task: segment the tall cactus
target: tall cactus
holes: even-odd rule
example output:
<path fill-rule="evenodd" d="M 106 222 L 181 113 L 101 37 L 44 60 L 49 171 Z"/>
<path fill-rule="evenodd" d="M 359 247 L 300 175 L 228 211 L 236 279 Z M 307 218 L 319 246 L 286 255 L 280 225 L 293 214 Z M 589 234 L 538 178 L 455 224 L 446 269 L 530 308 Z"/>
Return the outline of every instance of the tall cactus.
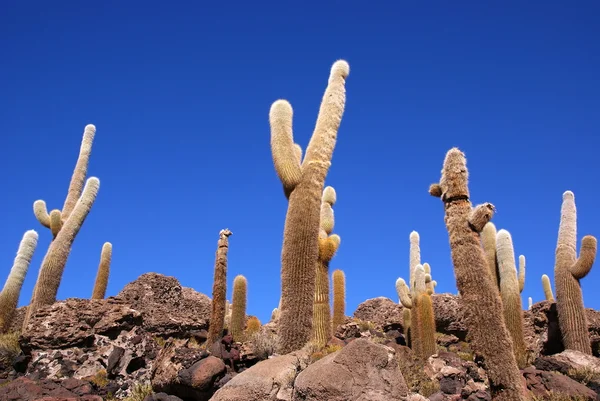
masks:
<path fill-rule="evenodd" d="M 280 353 L 284 354 L 300 349 L 310 340 L 312 329 L 313 307 L 315 284 L 315 267 L 319 252 L 318 240 L 319 234 L 321 194 L 330 165 L 345 105 L 345 83 L 350 70 L 347 61 L 340 60 L 333 63 L 327 88 L 323 97 L 314 132 L 302 161 L 300 146 L 294 143 L 292 129 L 292 107 L 286 100 L 275 101 L 270 109 L 271 147 L 275 169 L 283 185 L 284 192 L 288 198 L 288 208 L 285 222 L 282 252 L 282 302 L 279 323 Z"/>
<path fill-rule="evenodd" d="M 522 289 L 520 284 L 525 282 L 520 277 L 524 278 L 525 260 L 523 256 L 519 258 L 520 262 L 520 267 L 519 271 L 524 273 L 518 275 L 517 271 L 511 234 L 506 229 L 502 229 L 497 232 L 496 250 L 499 269 L 500 283 L 500 291 L 504 314 L 504 319 L 511 336 L 513 344 L 513 351 L 518 364 L 521 369 L 525 368 L 527 361 L 526 347 L 524 335 L 524 320 L 521 296 L 520 294 Z"/>
<path fill-rule="evenodd" d="M 0 333 L 6 333 L 10 327 L 14 316 L 23 283 L 35 250 L 37 246 L 38 234 L 35 230 L 29 230 L 23 236 L 11 269 L 0 296 Z"/>
<path fill-rule="evenodd" d="M 343 271 L 338 269 L 332 273 L 333 289 L 333 312 L 332 325 L 334 332 L 338 326 L 344 323 L 345 317 L 345 275 Z"/>
<path fill-rule="evenodd" d="M 91 177 L 87 181 L 82 194 L 69 217 L 64 223 L 56 238 L 52 241 L 46 254 L 42 262 L 34 290 L 32 299 L 27 311 L 23 324 L 23 331 L 26 331 L 27 326 L 31 317 L 40 306 L 53 304 L 56 300 L 56 296 L 73 242 L 91 209 L 97 195 L 100 184 L 99 178 Z"/>
<path fill-rule="evenodd" d="M 70 183 L 67 195 L 62 210 L 55 209 L 48 213 L 45 201 L 41 200 L 36 200 L 33 206 L 34 214 L 38 221 L 45 227 L 50 229 L 54 239 L 73 211 L 78 200 L 81 196 L 86 179 L 90 156 L 96 128 L 92 123 L 85 126 L 79 154 Z"/>
<path fill-rule="evenodd" d="M 546 300 L 549 301 L 553 302 L 555 301 L 549 276 L 545 274 L 543 274 L 541 278 L 542 282 L 543 289 L 545 297 Z"/>
<path fill-rule="evenodd" d="M 331 260 L 339 247 L 341 240 L 338 234 L 331 234 L 333 230 L 335 222 L 334 213 L 332 208 L 336 201 L 336 193 L 333 187 L 327 186 L 323 191 L 321 207 L 319 241 L 319 253 L 316 265 L 316 274 L 315 291 L 313 315 L 313 330 L 312 339 L 315 344 L 319 346 L 324 346 L 330 340 L 332 333 L 332 324 L 330 307 L 329 302 L 329 265 Z"/>
<path fill-rule="evenodd" d="M 439 183 L 431 185 L 429 191 L 432 196 L 440 197 L 443 202 L 445 211 L 445 223 L 447 228 L 458 289 L 461 295 L 467 327 L 471 336 L 473 349 L 483 357 L 490 384 L 492 399 L 500 401 L 525 400 L 522 378 L 512 350 L 513 346 L 509 331 L 504 323 L 502 301 L 490 274 L 487 260 L 481 244 L 480 233 L 493 216 L 494 206 L 488 202 L 473 208 L 469 199 L 468 174 L 465 155 L 459 149 L 453 148 L 446 153 Z"/>
<path fill-rule="evenodd" d="M 588 235 L 584 236 L 582 240 L 579 258 L 577 256 L 577 211 L 573 192 L 567 190 L 563 195 L 560 224 L 555 259 L 555 276 L 556 298 L 559 324 L 565 349 L 575 350 L 592 356 L 592 352 L 587 321 L 579 280 L 585 277 L 592 268 L 597 253 L 597 241 L 595 237 Z"/>
<path fill-rule="evenodd" d="M 233 337 L 234 341 L 242 341 L 244 338 L 244 332 L 246 321 L 247 286 L 247 280 L 243 275 L 239 275 L 234 278 L 233 286 L 232 309 L 230 332 Z"/>
<path fill-rule="evenodd" d="M 229 244 L 228 243 L 228 237 L 233 233 L 228 229 L 224 229 L 219 231 L 219 236 L 215 260 L 213 285 L 210 322 L 207 339 L 207 344 L 210 346 L 221 338 L 223 332 L 225 321 L 225 317 L 227 312 L 226 303 L 227 258 Z"/>
<path fill-rule="evenodd" d="M 101 254 L 100 263 L 98 269 L 96 278 L 95 283 L 92 294 L 92 299 L 104 299 L 106 292 L 107 288 L 111 262 L 112 256 L 112 245 L 109 241 L 103 244 Z"/>

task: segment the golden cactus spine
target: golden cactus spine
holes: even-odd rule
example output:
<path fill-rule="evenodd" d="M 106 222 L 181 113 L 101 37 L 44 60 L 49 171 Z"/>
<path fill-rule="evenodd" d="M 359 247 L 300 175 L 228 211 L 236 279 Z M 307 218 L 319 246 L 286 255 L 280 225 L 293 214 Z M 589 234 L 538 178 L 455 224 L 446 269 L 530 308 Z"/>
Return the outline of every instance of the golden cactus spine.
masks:
<path fill-rule="evenodd" d="M 38 237 L 38 233 L 33 230 L 29 230 L 23 236 L 18 248 L 18 250 L 11 269 L 0 295 L 0 333 L 6 333 L 10 328 L 18 302 L 23 283 L 25 278 L 32 258 L 37 245 Z"/>
<path fill-rule="evenodd" d="M 41 200 L 35 201 L 33 206 L 34 214 L 38 221 L 45 227 L 50 229 L 54 239 L 73 211 L 78 200 L 81 196 L 86 178 L 93 141 L 95 136 L 96 128 L 93 124 L 89 124 L 85 127 L 78 157 L 69 186 L 67 195 L 62 210 L 55 209 L 48 213 L 45 201 Z"/>
<path fill-rule="evenodd" d="M 96 278 L 94 288 L 93 287 L 92 299 L 103 299 L 105 298 L 110 270 L 110 266 L 112 257 L 112 245 L 109 241 L 103 244 L 101 252 L 101 256 Z"/>
<path fill-rule="evenodd" d="M 471 337 L 474 351 L 483 357 L 490 384 L 491 397 L 496 401 L 524 401 L 525 399 L 520 371 L 513 353 L 513 344 L 503 318 L 503 310 L 500 295 L 489 271 L 488 262 L 481 244 L 480 233 L 493 216 L 494 208 L 492 204 L 486 203 L 473 208 L 469 199 L 468 172 L 465 155 L 458 148 L 453 148 L 446 153 L 439 183 L 430 186 L 429 192 L 432 196 L 440 197 L 444 205 L 446 226 L 448 233 L 457 286 L 463 301 L 466 323 Z"/>
<path fill-rule="evenodd" d="M 249 316 L 246 322 L 245 334 L 245 338 L 248 339 L 254 334 L 259 332 L 262 326 L 261 322 L 258 318 L 254 316 Z"/>
<path fill-rule="evenodd" d="M 546 300 L 549 301 L 553 302 L 555 301 L 549 276 L 545 274 L 541 277 L 543 289 L 545 297 Z"/>
<path fill-rule="evenodd" d="M 91 177 L 87 181 L 80 198 L 56 237 L 51 243 L 41 265 L 31 302 L 27 310 L 23 325 L 23 331 L 26 331 L 27 326 L 31 317 L 40 306 L 53 304 L 56 300 L 56 296 L 73 242 L 91 209 L 97 195 L 100 184 L 99 178 Z"/>
<path fill-rule="evenodd" d="M 565 349 L 575 350 L 592 356 L 592 352 L 586 315 L 579 280 L 585 277 L 592 268 L 597 253 L 597 241 L 595 237 L 588 235 L 583 237 L 579 256 L 577 258 L 577 211 L 573 192 L 567 190 L 563 195 L 560 224 L 555 259 L 555 276 L 556 298 L 559 324 Z"/>
<path fill-rule="evenodd" d="M 332 325 L 333 331 L 337 330 L 338 326 L 344 323 L 345 319 L 345 291 L 346 293 L 345 275 L 343 271 L 337 268 L 332 274 L 333 288 L 333 312 Z"/>
<path fill-rule="evenodd" d="M 320 221 L 319 244 L 319 253 L 316 268 L 315 295 L 314 300 L 312 341 L 318 346 L 325 346 L 330 339 L 332 334 L 332 323 L 329 299 L 329 265 L 336 252 L 339 247 L 341 240 L 337 234 L 331 234 L 335 225 L 335 221 L 333 207 L 336 201 L 336 193 L 333 187 L 329 186 L 324 188 L 322 199 Z"/>
<path fill-rule="evenodd" d="M 233 284 L 232 310 L 230 330 L 230 334 L 233 336 L 234 341 L 242 341 L 243 337 L 246 320 L 247 287 L 247 280 L 242 274 L 235 277 Z"/>
<path fill-rule="evenodd" d="M 500 280 L 500 292 L 502 300 L 504 320 L 512 339 L 513 345 L 513 351 L 518 364 L 519 368 L 523 369 L 527 363 L 526 348 L 524 333 L 524 320 L 522 304 L 520 293 L 521 291 L 521 275 L 517 273 L 516 263 L 514 253 L 513 243 L 511 235 L 507 230 L 502 229 L 497 232 L 496 248 Z M 520 257 L 520 267 L 519 271 L 524 272 L 525 261 L 524 257 Z"/>
<path fill-rule="evenodd" d="M 226 297 L 227 264 L 228 260 L 227 257 L 229 244 L 228 243 L 228 237 L 233 233 L 228 229 L 220 230 L 215 259 L 213 285 L 210 322 L 207 339 L 207 344 L 211 345 L 222 337 L 227 312 Z"/>
<path fill-rule="evenodd" d="M 333 63 L 327 88 L 323 97 L 315 128 L 303 160 L 301 148 L 294 142 L 292 130 L 292 107 L 286 100 L 275 101 L 270 109 L 271 147 L 275 169 L 283 185 L 284 192 L 288 198 L 288 208 L 285 222 L 282 252 L 282 301 L 279 324 L 280 353 L 285 354 L 302 348 L 310 339 L 312 331 L 313 305 L 315 289 L 315 266 L 317 262 L 319 250 L 318 241 L 319 232 L 321 195 L 330 165 L 345 105 L 345 83 L 350 70 L 347 62 L 340 60 Z"/>

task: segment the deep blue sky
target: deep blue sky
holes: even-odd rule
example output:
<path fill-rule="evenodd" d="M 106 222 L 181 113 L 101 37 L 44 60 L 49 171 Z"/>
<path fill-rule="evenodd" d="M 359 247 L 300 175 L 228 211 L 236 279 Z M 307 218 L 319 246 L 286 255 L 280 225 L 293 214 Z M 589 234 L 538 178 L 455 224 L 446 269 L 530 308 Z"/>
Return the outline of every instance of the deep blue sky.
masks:
<path fill-rule="evenodd" d="M 473 202 L 492 201 L 499 210 L 493 222 L 512 233 L 516 254 L 525 254 L 529 265 L 523 299 L 543 300 L 540 276 L 545 272 L 552 278 L 562 193 L 569 189 L 575 193 L 578 210 L 578 240 L 585 234 L 600 235 L 597 198 L 600 92 L 600 4 L 592 1 L 478 2 L 379 2 L 249 3 L 151 2 L 33 2 L 5 2 L 0 13 L 0 164 L 4 216 L 0 239 L 0 274 L 4 281 L 24 231 L 36 228 L 41 237 L 21 295 L 20 305 L 28 303 L 41 261 L 49 243 L 51 234 L 34 219 L 32 202 L 43 198 L 50 209 L 62 207 L 85 127 L 89 122 L 98 126 L 88 173 L 102 180 L 98 198 L 74 244 L 59 291 L 59 299 L 91 296 L 102 243 L 113 242 L 113 259 L 108 295 L 116 295 L 124 285 L 148 271 L 177 277 L 181 283 L 211 296 L 214 260 L 219 229 L 231 228 L 228 276 L 228 299 L 235 274 L 244 274 L 249 281 L 248 312 L 266 321 L 278 303 L 280 290 L 280 253 L 287 202 L 271 161 L 268 113 L 273 100 L 287 98 L 294 108 L 295 139 L 305 148 L 310 139 L 332 62 L 343 57 L 352 67 L 347 82 L 347 103 L 327 183 L 337 189 L 336 228 L 343 241 L 330 269 L 343 268 L 347 277 L 347 315 L 351 315 L 361 301 L 383 295 L 396 301 L 395 279 L 408 276 L 409 233 L 416 229 L 421 235 L 422 260 L 430 263 L 440 292 L 456 292 L 441 201 L 428 195 L 428 184 L 438 181 L 445 152 L 454 145 L 467 153 Z M 600 309 L 600 299 L 596 291 L 600 276 L 598 263 L 582 282 L 586 306 Z"/>

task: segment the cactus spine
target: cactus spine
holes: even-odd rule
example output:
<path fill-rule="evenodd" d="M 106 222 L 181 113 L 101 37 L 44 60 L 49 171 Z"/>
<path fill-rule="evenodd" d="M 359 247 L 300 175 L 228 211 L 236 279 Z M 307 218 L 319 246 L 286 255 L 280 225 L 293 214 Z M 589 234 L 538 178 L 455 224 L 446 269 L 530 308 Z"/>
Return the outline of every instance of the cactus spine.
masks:
<path fill-rule="evenodd" d="M 445 211 L 445 223 L 447 228 L 458 289 L 462 297 L 467 327 L 471 336 L 474 350 L 484 358 L 490 383 L 491 398 L 498 401 L 525 401 L 522 377 L 512 350 L 513 344 L 503 318 L 502 301 L 490 274 L 487 260 L 481 244 L 480 233 L 493 216 L 494 206 L 488 203 L 473 208 L 469 199 L 468 174 L 465 155 L 458 149 L 453 147 L 446 155 L 439 183 L 431 185 L 429 191 L 432 196 L 440 197 L 443 202 Z"/>
<path fill-rule="evenodd" d="M 51 305 L 56 301 L 56 297 L 66 263 L 74 240 L 89 213 L 98 193 L 100 183 L 99 179 L 95 177 L 91 177 L 87 181 L 80 198 L 56 237 L 51 243 L 47 252 L 42 262 L 34 290 L 32 299 L 27 311 L 23 324 L 23 331 L 26 331 L 27 325 L 31 317 L 40 306 L 45 305 Z"/>
<path fill-rule="evenodd" d="M 18 302 L 22 286 L 32 258 L 37 245 L 38 237 L 38 233 L 33 230 L 29 230 L 23 236 L 11 269 L 0 296 L 0 333 L 6 333 L 9 329 L 11 325 Z"/>
<path fill-rule="evenodd" d="M 233 337 L 234 341 L 242 341 L 243 337 L 246 320 L 247 287 L 247 280 L 242 274 L 235 277 L 233 284 L 232 311 L 230 332 Z"/>
<path fill-rule="evenodd" d="M 109 275 L 110 267 L 112 256 L 112 245 L 109 241 L 103 244 L 101 254 L 100 263 L 98 269 L 94 287 L 92 295 L 92 299 L 104 299 L 106 293 Z"/>
<path fill-rule="evenodd" d="M 597 241 L 595 237 L 587 235 L 582 238 L 579 258 L 577 258 L 577 211 L 573 192 L 567 190 L 563 195 L 560 224 L 555 259 L 555 281 L 558 318 L 564 346 L 567 349 L 579 351 L 592 356 L 591 342 L 588 331 L 588 327 L 579 280 L 585 277 L 591 269 L 594 262 L 597 250 Z"/>
<path fill-rule="evenodd" d="M 48 214 L 46 204 L 43 200 L 36 200 L 33 206 L 34 214 L 38 221 L 45 227 L 50 229 L 54 240 L 73 211 L 78 200 L 81 196 L 86 178 L 92 146 L 96 130 L 96 128 L 92 123 L 85 126 L 79 154 L 70 183 L 67 196 L 64 203 L 62 211 L 55 209 Z"/>
<path fill-rule="evenodd" d="M 300 349 L 310 340 L 312 329 L 313 307 L 315 288 L 315 266 L 317 262 L 319 250 L 318 241 L 319 233 L 321 196 L 333 153 L 345 105 L 345 82 L 349 72 L 349 66 L 347 62 L 340 60 L 334 63 L 331 69 L 328 85 L 325 91 L 314 131 L 303 160 L 299 146 L 294 143 L 292 129 L 292 107 L 286 100 L 275 101 L 270 109 L 271 147 L 275 169 L 283 185 L 284 192 L 288 198 L 288 208 L 285 222 L 281 261 L 282 295 L 279 324 L 280 347 L 279 353 L 284 354 Z"/>
<path fill-rule="evenodd" d="M 336 193 L 333 187 L 329 186 L 324 189 L 322 198 L 320 223 L 319 242 L 319 253 L 316 265 L 316 274 L 315 291 L 313 315 L 313 327 L 312 340 L 318 346 L 325 346 L 331 337 L 332 327 L 331 314 L 329 300 L 329 265 L 339 246 L 341 239 L 337 234 L 331 234 L 333 230 L 335 222 L 333 209 L 332 207 L 336 201 Z"/>
<path fill-rule="evenodd" d="M 496 250 L 499 269 L 501 295 L 505 322 L 512 339 L 513 345 L 513 349 L 519 368 L 523 369 L 527 363 L 526 350 L 526 346 L 524 336 L 524 320 L 520 293 L 524 275 L 517 275 L 517 271 L 514 253 L 512 238 L 510 234 L 507 230 L 502 229 L 497 232 Z M 519 271 L 524 273 L 525 260 L 523 255 L 519 259 L 520 263 L 520 267 Z"/>
<path fill-rule="evenodd" d="M 333 272 L 332 276 L 333 286 L 333 312 L 332 325 L 334 332 L 338 326 L 344 323 L 345 319 L 345 275 L 343 271 L 338 269 Z"/>
<path fill-rule="evenodd" d="M 553 302 L 555 301 L 550 280 L 550 278 L 545 274 L 541 277 L 543 289 L 545 297 L 546 300 L 549 301 Z"/>
<path fill-rule="evenodd" d="M 228 243 L 228 237 L 233 233 L 228 229 L 220 230 L 215 260 L 213 286 L 210 321 L 207 339 L 207 344 L 210 346 L 221 338 L 225 323 L 225 317 L 227 313 L 226 296 L 227 265 Z"/>

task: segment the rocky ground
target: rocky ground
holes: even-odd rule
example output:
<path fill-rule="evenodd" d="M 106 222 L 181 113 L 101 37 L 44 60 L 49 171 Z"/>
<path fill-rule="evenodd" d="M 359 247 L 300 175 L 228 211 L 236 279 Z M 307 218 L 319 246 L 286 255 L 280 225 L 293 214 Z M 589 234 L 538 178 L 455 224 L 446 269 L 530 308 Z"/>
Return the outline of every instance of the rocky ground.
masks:
<path fill-rule="evenodd" d="M 103 401 L 116 400 L 139 401 L 260 401 L 317 401 L 472 400 L 490 400 L 485 372 L 467 342 L 468 334 L 460 313 L 460 298 L 449 294 L 433 295 L 439 353 L 423 363 L 416 360 L 404 341 L 402 321 L 402 306 L 385 297 L 366 300 L 336 331 L 335 336 L 324 350 L 306 348 L 288 355 L 275 356 L 276 323 L 271 322 L 239 344 L 226 337 L 214 344 L 206 344 L 211 299 L 193 290 L 182 287 L 175 278 L 149 273 L 126 286 L 117 296 L 102 300 L 67 299 L 38 311 L 22 336 L 8 334 L 0 338 L 0 401 Z M 534 400 L 600 400 L 600 312 L 587 310 L 594 357 L 562 349 L 557 323 L 555 304 L 544 301 L 525 312 L 526 333 L 531 365 L 522 371 L 523 381 Z M 22 308 L 13 325 L 20 329 L 23 314 Z"/>

